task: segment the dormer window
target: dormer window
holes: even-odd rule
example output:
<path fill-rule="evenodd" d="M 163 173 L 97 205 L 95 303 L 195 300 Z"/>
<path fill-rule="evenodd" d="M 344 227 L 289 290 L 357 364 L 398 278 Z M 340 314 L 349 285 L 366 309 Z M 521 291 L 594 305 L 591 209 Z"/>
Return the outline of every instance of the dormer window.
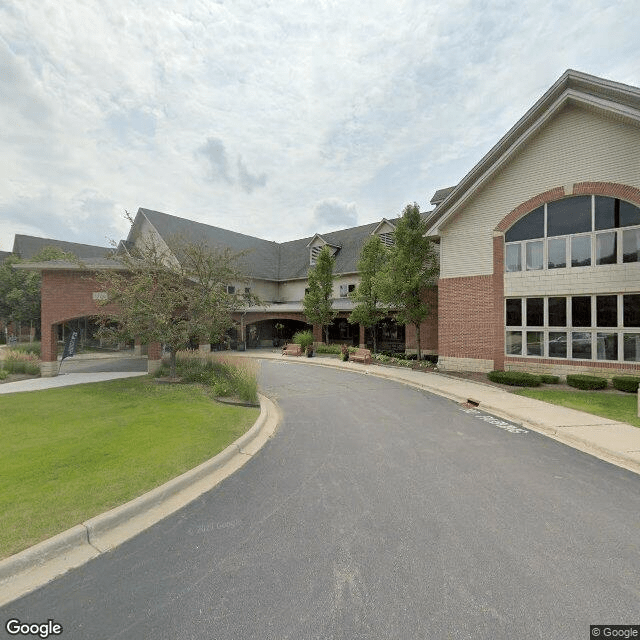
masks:
<path fill-rule="evenodd" d="M 310 251 L 310 265 L 312 266 L 316 264 L 320 252 L 326 247 L 328 247 L 331 255 L 334 256 L 340 248 L 340 246 L 331 244 L 318 234 L 317 233 L 307 245 Z"/>
<path fill-rule="evenodd" d="M 315 265 L 318 257 L 323 248 L 323 246 L 315 246 L 311 248 L 310 259 L 310 263 L 311 265 Z"/>
<path fill-rule="evenodd" d="M 387 247 L 392 247 L 394 244 L 394 236 L 393 232 L 387 232 L 383 233 L 380 233 L 379 236 L 381 240 L 383 245 Z"/>

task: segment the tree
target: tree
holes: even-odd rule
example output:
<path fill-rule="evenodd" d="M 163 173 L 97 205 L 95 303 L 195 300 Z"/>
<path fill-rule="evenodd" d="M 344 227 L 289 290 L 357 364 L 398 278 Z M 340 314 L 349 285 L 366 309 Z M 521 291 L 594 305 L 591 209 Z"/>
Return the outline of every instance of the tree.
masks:
<path fill-rule="evenodd" d="M 328 326 L 337 314 L 333 309 L 333 272 L 335 260 L 326 245 L 318 255 L 315 266 L 310 268 L 308 274 L 308 287 L 303 300 L 304 313 L 311 323 L 321 325 L 325 331 L 325 340 L 328 345 Z"/>
<path fill-rule="evenodd" d="M 397 320 L 402 323 L 414 325 L 416 331 L 418 360 L 421 356 L 420 327 L 423 320 L 427 318 L 431 311 L 431 305 L 425 301 L 422 294 L 427 287 L 432 287 L 438 272 L 438 256 L 432 243 L 425 235 L 427 227 L 420 214 L 418 205 L 414 203 L 406 206 L 396 228 L 394 235 L 394 244 L 391 249 L 389 259 L 380 283 L 382 301 L 395 311 Z"/>
<path fill-rule="evenodd" d="M 373 328 L 373 352 L 377 351 L 375 326 L 387 314 L 386 310 L 381 304 L 381 289 L 379 281 L 389 256 L 389 251 L 382 242 L 379 236 L 373 235 L 367 240 L 362 249 L 358 263 L 358 270 L 360 274 L 360 281 L 355 290 L 349 297 L 357 304 L 348 319 L 351 324 L 357 323 L 369 328 Z"/>
<path fill-rule="evenodd" d="M 231 284 L 245 281 L 236 264 L 242 254 L 234 254 L 228 249 L 213 249 L 202 243 L 172 242 L 172 253 L 167 253 L 151 242 L 132 253 L 121 256 L 122 270 L 101 271 L 96 278 L 108 296 L 101 304 L 115 305 L 115 311 L 104 312 L 100 319 L 99 337 L 110 339 L 130 339 L 137 337 L 146 342 L 164 343 L 170 351 L 170 377 L 176 378 L 176 351 L 188 347 L 191 337 L 205 338 L 213 342 L 220 341 L 227 329 L 233 326 L 232 313 L 249 304 L 260 302 L 256 295 L 249 293 L 240 294 Z"/>
<path fill-rule="evenodd" d="M 13 323 L 31 323 L 39 328 L 41 311 L 41 276 L 39 272 L 16 268 L 15 265 L 25 264 L 27 262 L 42 262 L 52 260 L 76 260 L 76 258 L 51 245 L 43 248 L 40 252 L 28 261 L 23 260 L 11 254 L 0 266 L 0 317 L 6 324 Z"/>

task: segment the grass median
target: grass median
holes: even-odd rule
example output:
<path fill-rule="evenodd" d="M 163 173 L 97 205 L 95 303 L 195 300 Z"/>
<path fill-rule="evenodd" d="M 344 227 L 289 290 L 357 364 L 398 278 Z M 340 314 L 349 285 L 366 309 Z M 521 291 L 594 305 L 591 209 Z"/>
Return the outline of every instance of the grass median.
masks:
<path fill-rule="evenodd" d="M 570 391 L 546 389 L 535 389 L 529 388 L 513 391 L 517 394 L 585 412 L 640 427 L 640 419 L 638 415 L 638 400 L 636 394 L 607 393 L 600 391 Z"/>
<path fill-rule="evenodd" d="M 211 397 L 211 392 L 199 385 L 159 384 L 145 376 L 41 391 L 0 396 L 0 420 L 2 439 L 0 450 L 0 558 L 6 557 L 138 496 L 212 457 L 238 438 L 253 425 L 259 414 L 259 409 L 218 404 Z"/>

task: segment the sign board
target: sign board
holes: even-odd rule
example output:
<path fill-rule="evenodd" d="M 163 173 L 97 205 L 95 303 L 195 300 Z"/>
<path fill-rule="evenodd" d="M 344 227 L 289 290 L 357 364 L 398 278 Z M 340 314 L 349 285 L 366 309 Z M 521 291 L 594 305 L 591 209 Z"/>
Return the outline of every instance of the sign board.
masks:
<path fill-rule="evenodd" d="M 65 345 L 65 346 L 61 361 L 68 357 L 73 357 L 75 354 L 77 343 L 78 333 L 77 331 L 73 331 L 70 336 Z"/>

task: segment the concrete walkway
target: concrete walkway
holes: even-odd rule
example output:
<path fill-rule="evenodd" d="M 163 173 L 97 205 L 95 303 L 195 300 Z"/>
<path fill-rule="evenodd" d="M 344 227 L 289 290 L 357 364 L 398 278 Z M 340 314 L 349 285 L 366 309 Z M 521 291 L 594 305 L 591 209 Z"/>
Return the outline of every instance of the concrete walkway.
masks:
<path fill-rule="evenodd" d="M 283 356 L 279 350 L 253 350 L 233 354 L 253 358 L 263 358 L 292 361 L 318 366 L 327 366 L 372 375 L 407 384 L 461 403 L 473 402 L 477 409 L 507 419 L 524 427 L 543 434 L 572 447 L 629 470 L 640 473 L 640 428 L 624 423 L 514 394 L 494 386 L 465 380 L 442 373 L 426 373 L 405 368 L 344 362 L 339 359 L 321 356 L 312 358 Z"/>

